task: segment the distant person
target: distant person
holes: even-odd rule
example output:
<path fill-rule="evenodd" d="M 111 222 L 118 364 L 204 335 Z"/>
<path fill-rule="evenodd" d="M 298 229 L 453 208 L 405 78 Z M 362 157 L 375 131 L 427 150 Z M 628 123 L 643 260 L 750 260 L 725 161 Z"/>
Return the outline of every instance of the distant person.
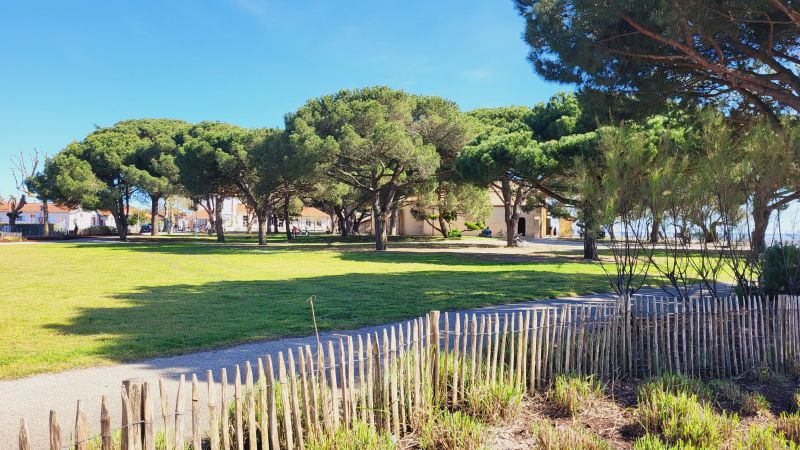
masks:
<path fill-rule="evenodd" d="M 492 237 L 492 232 L 489 226 L 485 226 L 487 227 L 481 231 L 480 235 L 483 237 Z"/>

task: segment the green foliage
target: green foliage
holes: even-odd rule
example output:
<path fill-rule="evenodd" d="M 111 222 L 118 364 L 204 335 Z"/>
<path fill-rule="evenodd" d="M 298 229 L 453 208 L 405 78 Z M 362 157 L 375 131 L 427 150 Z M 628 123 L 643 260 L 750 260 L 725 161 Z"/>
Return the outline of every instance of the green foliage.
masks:
<path fill-rule="evenodd" d="M 658 436 L 648 434 L 634 441 L 634 450 L 701 450 L 701 448 L 681 441 L 673 444 L 668 444 L 661 440 Z"/>
<path fill-rule="evenodd" d="M 290 134 L 292 144 L 318 165 L 323 173 L 337 181 L 367 192 L 373 200 L 376 248 L 382 250 L 386 248 L 386 223 L 392 211 L 403 196 L 411 194 L 436 174 L 446 156 L 460 149 L 472 134 L 468 122 L 461 120 L 456 103 L 432 97 L 420 97 L 384 87 L 374 87 L 355 90 L 346 90 L 309 101 L 295 113 L 286 117 L 286 129 Z"/>
<path fill-rule="evenodd" d="M 480 231 L 486 228 L 486 225 L 484 221 L 479 221 L 481 222 L 465 222 L 464 224 L 468 231 Z"/>
<path fill-rule="evenodd" d="M 711 401 L 716 397 L 713 388 L 715 384 L 710 386 L 706 384 L 700 379 L 687 376 L 682 374 L 667 373 L 656 377 L 652 378 L 641 384 L 638 389 L 638 396 L 640 401 L 650 399 L 654 394 L 662 392 L 673 394 L 677 394 L 681 393 L 685 394 L 694 395 L 701 399 Z"/>
<path fill-rule="evenodd" d="M 497 382 L 489 385 L 480 385 L 470 391 L 466 398 L 465 411 L 472 416 L 485 423 L 496 423 L 501 420 L 506 420 L 512 417 L 519 412 L 523 394 L 513 383 L 501 382 Z"/>
<path fill-rule="evenodd" d="M 777 431 L 781 432 L 785 437 L 796 444 L 800 444 L 800 415 L 796 412 L 791 414 L 784 412 L 779 417 L 776 427 Z"/>
<path fill-rule="evenodd" d="M 95 225 L 80 230 L 80 234 L 84 236 L 108 236 L 116 234 L 116 228 L 112 227 L 99 225 Z"/>
<path fill-rule="evenodd" d="M 535 439 L 537 449 L 548 450 L 611 450 L 611 444 L 594 435 L 590 432 L 570 425 L 555 426 L 549 422 L 543 421 L 536 421 L 532 426 L 532 433 Z"/>
<path fill-rule="evenodd" d="M 591 376 L 583 377 L 575 375 L 558 375 L 553 385 L 548 393 L 548 399 L 558 413 L 572 417 L 591 406 L 592 402 L 602 395 L 600 383 Z"/>
<path fill-rule="evenodd" d="M 594 90 L 613 98 L 613 93 L 634 94 L 639 110 L 629 112 L 647 113 L 646 108 L 660 107 L 669 99 L 678 98 L 694 101 L 727 103 L 732 110 L 753 108 L 760 114 L 778 112 L 788 107 L 798 111 L 798 97 L 785 94 L 786 85 L 777 80 L 769 81 L 755 75 L 754 67 L 769 67 L 772 73 L 790 73 L 790 85 L 796 83 L 792 59 L 774 56 L 797 54 L 800 32 L 794 19 L 795 10 L 781 2 L 753 2 L 738 0 L 721 0 L 710 9 L 706 2 L 696 0 L 637 2 L 614 0 L 601 3 L 572 0 L 553 1 L 539 0 L 515 0 L 517 8 L 526 23 L 524 38 L 531 48 L 529 58 L 536 72 L 548 80 L 578 84 L 585 89 Z M 616 112 L 607 108 L 595 108 L 604 115 Z M 771 20 L 756 20 L 767 15 Z M 686 36 L 699 37 L 687 41 Z"/>
<path fill-rule="evenodd" d="M 763 292 L 767 295 L 771 295 L 788 294 L 793 295 L 800 292 L 800 247 L 793 244 L 773 244 L 765 249 L 762 255 L 762 272 L 761 276 Z"/>
<path fill-rule="evenodd" d="M 444 410 L 433 415 L 421 428 L 419 434 L 419 447 L 423 450 L 477 450 L 483 448 L 482 425 L 470 416 L 458 411 L 454 413 Z"/>
<path fill-rule="evenodd" d="M 343 427 L 338 428 L 332 436 L 325 434 L 319 437 L 313 437 L 309 440 L 305 442 L 305 448 L 309 450 L 383 450 L 395 449 L 397 447 L 391 435 L 384 433 L 380 433 L 368 425 L 359 421 L 354 424 L 351 430 Z"/>
<path fill-rule="evenodd" d="M 736 450 L 758 450 L 771 449 L 794 450 L 800 448 L 797 443 L 788 439 L 772 425 L 765 426 L 757 425 L 751 425 L 746 434 L 730 447 Z"/>
<path fill-rule="evenodd" d="M 197 198 L 230 195 L 236 192 L 236 182 L 238 178 L 245 169 L 241 163 L 246 154 L 247 131 L 237 126 L 219 122 L 202 122 L 188 129 L 182 137 L 183 143 L 178 152 L 176 161 L 180 171 L 180 180 L 190 197 Z"/>
<path fill-rule="evenodd" d="M 460 239 L 462 236 L 462 232 L 456 229 L 450 229 L 448 233 L 448 238 L 455 239 Z"/>
<path fill-rule="evenodd" d="M 639 419 L 644 429 L 647 433 L 660 435 L 665 442 L 671 444 L 682 443 L 704 447 L 716 447 L 729 437 L 738 422 L 738 417 L 734 415 L 730 416 L 725 413 L 718 415 L 714 413 L 708 403 L 699 401 L 697 396 L 680 390 L 676 393 L 671 392 L 667 389 L 652 389 L 644 396 L 640 394 L 638 409 Z"/>

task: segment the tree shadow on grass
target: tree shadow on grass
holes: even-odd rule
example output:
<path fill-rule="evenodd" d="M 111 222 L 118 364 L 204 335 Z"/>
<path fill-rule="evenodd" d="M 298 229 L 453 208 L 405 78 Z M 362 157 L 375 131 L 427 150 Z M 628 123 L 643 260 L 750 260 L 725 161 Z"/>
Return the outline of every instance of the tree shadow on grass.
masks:
<path fill-rule="evenodd" d="M 558 256 L 548 256 L 472 250 L 468 252 L 448 251 L 451 246 L 436 243 L 435 247 L 420 252 L 419 246 L 395 246 L 394 250 L 383 252 L 377 252 L 363 245 L 340 244 L 327 246 L 323 245 L 295 243 L 290 244 L 259 246 L 251 244 L 218 244 L 205 241 L 191 242 L 166 240 L 149 242 L 145 240 L 127 244 L 111 243 L 91 243 L 75 244 L 76 249 L 95 249 L 100 248 L 119 251 L 181 255 L 264 255 L 297 252 L 308 252 L 329 251 L 340 252 L 339 259 L 368 263 L 417 264 L 429 264 L 453 266 L 495 266 L 499 264 L 521 265 L 536 263 L 591 263 L 580 259 Z"/>
<path fill-rule="evenodd" d="M 603 274 L 578 274 L 543 271 L 519 270 L 495 272 L 476 271 L 456 272 L 429 271 L 397 274 L 353 274 L 273 281 L 228 281 L 194 285 L 142 286 L 132 292 L 118 295 L 127 305 L 120 307 L 88 308 L 79 310 L 68 323 L 46 325 L 64 335 L 92 335 L 105 336 L 97 354 L 110 361 L 128 361 L 163 355 L 172 355 L 265 339 L 314 334 L 310 305 L 305 301 L 313 295 L 317 321 L 321 330 L 343 330 L 417 317 L 433 309 L 444 310 L 465 309 L 528 300 L 569 295 L 607 289 L 608 280 Z"/>

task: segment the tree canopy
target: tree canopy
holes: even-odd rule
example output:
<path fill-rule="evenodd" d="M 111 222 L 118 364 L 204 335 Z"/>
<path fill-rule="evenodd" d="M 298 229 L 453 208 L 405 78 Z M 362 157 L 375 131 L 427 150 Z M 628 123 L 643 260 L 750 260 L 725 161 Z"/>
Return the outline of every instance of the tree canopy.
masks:
<path fill-rule="evenodd" d="M 287 117 L 286 126 L 295 144 L 300 146 L 304 152 L 315 155 L 327 175 L 343 183 L 367 191 L 371 197 L 373 229 L 377 250 L 386 250 L 388 241 L 388 221 L 404 192 L 433 175 L 439 166 L 441 159 L 434 144 L 426 143 L 422 131 L 439 118 L 435 114 L 422 116 L 418 107 L 418 98 L 405 92 L 384 87 L 372 87 L 355 90 L 347 90 L 309 101 L 295 113 Z"/>
<path fill-rule="evenodd" d="M 800 112 L 800 56 L 800 14 L 793 0 L 722 0 L 711 3 L 704 0 L 661 0 L 641 2 L 622 0 L 601 1 L 563 0 L 515 0 L 518 11 L 526 23 L 524 38 L 531 48 L 529 58 L 538 74 L 549 80 L 579 84 L 581 88 L 630 94 L 646 104 L 678 99 L 704 103 L 712 101 L 726 109 L 749 111 L 775 118 L 784 111 Z"/>

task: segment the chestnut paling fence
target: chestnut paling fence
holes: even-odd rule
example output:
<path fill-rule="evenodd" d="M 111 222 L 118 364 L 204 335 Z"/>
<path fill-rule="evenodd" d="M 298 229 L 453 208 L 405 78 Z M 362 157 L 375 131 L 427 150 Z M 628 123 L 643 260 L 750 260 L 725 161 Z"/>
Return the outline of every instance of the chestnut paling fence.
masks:
<path fill-rule="evenodd" d="M 97 434 L 92 432 L 82 404 L 78 402 L 75 420 L 65 429 L 51 410 L 49 430 L 29 430 L 24 419 L 20 420 L 19 450 L 30 450 L 29 433 L 50 433 L 50 449 L 101 450 L 120 449 L 124 450 L 243 449 L 303 449 L 309 441 L 361 423 L 400 437 L 412 429 L 434 405 L 455 405 L 464 401 L 474 389 L 500 382 L 513 384 L 522 391 L 533 392 L 547 387 L 558 374 L 573 373 L 603 378 L 646 377 L 669 371 L 703 377 L 732 377 L 754 370 L 795 371 L 800 347 L 800 296 L 672 299 L 649 297 L 628 297 L 607 303 L 562 305 L 502 313 L 457 314 L 434 311 L 424 317 L 369 334 L 292 349 L 235 367 L 232 384 L 225 369 L 219 372 L 220 383 L 215 383 L 213 371 L 208 371 L 202 384 L 195 374 L 187 381 L 182 374 L 174 397 L 161 382 L 157 387 L 135 379 L 122 382 L 120 413 L 113 418 L 104 397 L 98 406 L 102 412 Z M 201 390 L 205 391 L 207 400 L 201 404 Z"/>

